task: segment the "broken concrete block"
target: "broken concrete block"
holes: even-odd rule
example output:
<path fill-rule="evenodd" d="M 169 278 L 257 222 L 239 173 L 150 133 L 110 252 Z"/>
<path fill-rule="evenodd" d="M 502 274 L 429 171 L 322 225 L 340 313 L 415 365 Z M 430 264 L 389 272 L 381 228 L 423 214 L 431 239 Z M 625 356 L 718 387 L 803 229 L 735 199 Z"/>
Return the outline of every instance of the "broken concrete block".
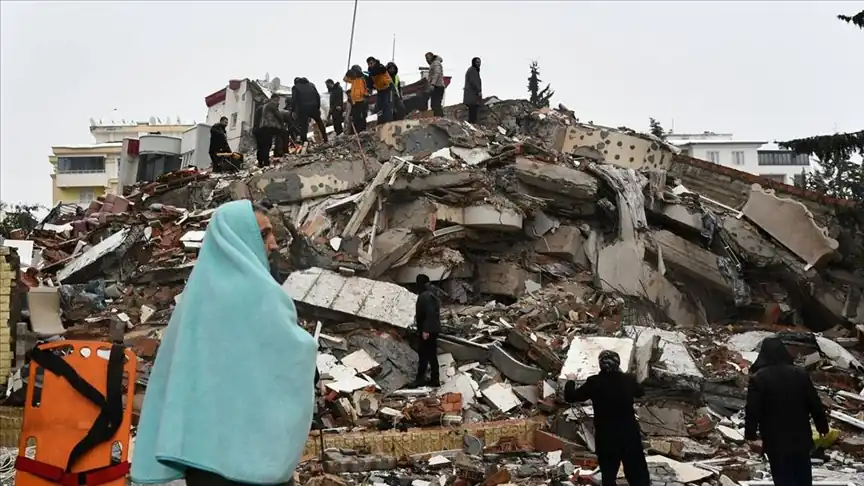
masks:
<path fill-rule="evenodd" d="M 402 136 L 409 130 L 421 125 L 421 121 L 417 120 L 400 120 L 388 123 L 378 128 L 377 134 L 380 141 L 392 148 L 396 149 L 400 152 L 405 151 L 405 146 L 402 140 Z"/>
<path fill-rule="evenodd" d="M 692 210 L 686 206 L 681 204 L 661 204 L 659 208 L 654 212 L 669 220 L 691 229 L 697 232 L 701 232 L 703 228 L 701 212 Z"/>
<path fill-rule="evenodd" d="M 446 171 L 420 176 L 404 176 L 396 180 L 390 188 L 394 191 L 426 192 L 444 188 L 470 185 L 484 180 L 485 176 L 484 172 L 480 171 Z"/>
<path fill-rule="evenodd" d="M 415 283 L 417 275 L 424 274 L 429 277 L 430 281 L 440 281 L 451 278 L 470 278 L 473 274 L 473 267 L 465 259 L 459 251 L 448 248 L 442 248 L 433 254 L 412 260 L 392 272 L 393 281 L 402 284 Z"/>
<path fill-rule="evenodd" d="M 686 337 L 681 333 L 653 328 L 634 326 L 628 326 L 624 328 L 625 334 L 634 339 L 638 342 L 645 335 L 658 336 L 657 345 L 659 355 L 651 370 L 655 377 L 673 389 L 680 389 L 700 391 L 705 379 L 698 366 L 690 354 L 685 344 Z"/>
<path fill-rule="evenodd" d="M 508 263 L 497 263 L 485 262 L 479 264 L 477 269 L 478 279 L 478 287 L 480 292 L 495 295 L 502 295 L 514 298 L 518 298 L 526 292 L 526 283 L 535 283 L 539 282 L 539 276 L 525 270 L 516 264 Z"/>
<path fill-rule="evenodd" d="M 387 225 L 388 228 L 404 228 L 413 231 L 434 231 L 436 227 L 437 217 L 436 219 L 437 209 L 436 204 L 424 198 L 418 198 L 408 203 L 395 205 L 388 208 L 389 215 Z"/>
<path fill-rule="evenodd" d="M 468 341 L 464 339 L 453 336 L 449 336 L 441 335 L 438 340 L 438 347 L 440 351 L 452 354 L 457 361 L 476 362 L 483 362 L 489 360 L 491 352 L 489 346 Z"/>
<path fill-rule="evenodd" d="M 629 338 L 595 337 L 576 336 L 570 344 L 565 361 L 558 380 L 567 380 L 566 376 L 571 373 L 576 376 L 575 381 L 579 383 L 584 382 L 589 377 L 599 372 L 599 356 L 602 351 L 609 350 L 619 354 L 622 372 L 629 372 L 635 345 L 633 340 Z"/>
<path fill-rule="evenodd" d="M 810 268 L 834 257 L 839 245 L 836 240 L 828 236 L 828 230 L 817 225 L 811 213 L 804 204 L 789 198 L 778 198 L 773 189 L 764 189 L 758 184 L 752 184 L 749 197 L 741 212 L 745 216 L 807 263 Z"/>
<path fill-rule="evenodd" d="M 438 222 L 443 222 L 455 225 L 463 225 L 464 221 L 463 216 L 463 209 L 459 207 L 452 207 L 437 202 L 433 204 L 436 206 L 436 217 Z"/>
<path fill-rule="evenodd" d="M 647 435 L 661 436 L 682 437 L 688 435 L 686 418 L 681 410 L 675 408 L 648 406 L 639 406 L 637 409 L 637 417 L 643 433 Z"/>
<path fill-rule="evenodd" d="M 495 231 L 501 231 L 510 232 L 521 231 L 522 227 L 523 219 L 520 213 L 514 209 L 497 205 L 485 204 L 463 208 L 462 224 L 467 227 Z"/>
<path fill-rule="evenodd" d="M 482 390 L 482 395 L 499 410 L 505 413 L 518 407 L 521 405 L 521 401 L 515 394 L 510 386 L 502 383 L 494 383 L 494 384 Z"/>
<path fill-rule="evenodd" d="M 454 146 L 449 149 L 452 156 L 457 158 L 470 166 L 477 165 L 487 160 L 491 157 L 487 148 L 476 147 L 472 148 L 458 147 Z"/>
<path fill-rule="evenodd" d="M 636 339 L 634 354 L 634 373 L 638 382 L 642 382 L 649 378 L 651 361 L 653 357 L 653 353 L 659 340 L 659 335 L 652 333 L 640 333 Z"/>
<path fill-rule="evenodd" d="M 527 235 L 532 238 L 538 238 L 544 236 L 550 231 L 556 229 L 560 226 L 560 221 L 550 217 L 543 212 L 538 210 L 533 214 L 529 220 L 525 221 L 524 230 Z"/>
<path fill-rule="evenodd" d="M 413 323 L 417 295 L 398 285 L 356 277 L 347 278 L 340 275 L 317 267 L 291 273 L 282 286 L 284 291 L 299 304 L 311 306 L 321 311 L 327 311 L 354 316 L 366 320 L 388 324 L 398 328 L 405 329 Z"/>
<path fill-rule="evenodd" d="M 375 239 L 374 245 L 373 262 L 369 269 L 368 276 L 374 278 L 378 277 L 388 270 L 410 250 L 420 238 L 419 236 L 408 229 L 402 228 L 392 228 L 379 235 Z"/>
<path fill-rule="evenodd" d="M 704 283 L 715 290 L 719 290 L 729 295 L 733 293 L 732 285 L 725 279 L 718 265 L 718 256 L 705 249 L 666 230 L 657 230 L 650 233 L 648 239 L 647 253 L 652 260 L 656 261 L 658 250 L 662 252 L 662 259 L 667 268 L 678 272 L 688 277 Z"/>
<path fill-rule="evenodd" d="M 495 345 L 491 347 L 491 360 L 493 364 L 505 377 L 518 383 L 533 385 L 543 380 L 545 376 L 545 371 L 539 368 L 523 363 L 509 354 L 498 345 Z"/>
<path fill-rule="evenodd" d="M 568 167 L 540 162 L 524 157 L 517 157 L 514 165 L 517 177 L 526 184 L 545 190 L 577 199 L 595 199 L 599 186 L 599 181 L 588 173 Z"/>
<path fill-rule="evenodd" d="M 297 167 L 283 171 L 266 172 L 255 176 L 250 180 L 249 185 L 253 196 L 257 199 L 265 198 L 274 203 L 290 203 L 353 190 L 362 186 L 366 180 L 366 171 L 363 160 L 346 160 L 342 159 L 325 162 L 319 162 Z M 372 172 L 377 172 L 381 167 L 374 167 Z M 368 161 L 376 165 L 376 161 Z"/>
<path fill-rule="evenodd" d="M 552 232 L 548 233 L 537 241 L 534 248 L 537 253 L 549 255 L 557 257 L 573 263 L 577 263 L 585 267 L 588 267 L 588 261 L 583 248 L 584 239 L 579 228 L 572 226 L 561 226 Z"/>
<path fill-rule="evenodd" d="M 579 148 L 587 147 L 595 149 L 604 157 L 607 163 L 637 170 L 668 169 L 671 165 L 674 154 L 672 148 L 657 141 L 651 139 L 646 135 L 630 134 L 611 128 L 579 123 L 566 127 L 561 127 L 556 135 L 555 148 L 564 153 L 577 154 Z"/>

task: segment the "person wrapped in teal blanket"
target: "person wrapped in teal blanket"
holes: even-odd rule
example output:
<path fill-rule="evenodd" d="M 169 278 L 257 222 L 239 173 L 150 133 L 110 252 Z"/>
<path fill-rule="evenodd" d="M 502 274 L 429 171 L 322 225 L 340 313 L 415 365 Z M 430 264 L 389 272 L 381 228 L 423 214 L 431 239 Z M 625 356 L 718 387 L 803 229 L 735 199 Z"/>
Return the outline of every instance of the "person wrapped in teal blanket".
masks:
<path fill-rule="evenodd" d="M 317 344 L 311 335 L 298 325 L 295 305 L 270 274 L 267 254 L 278 248 L 266 215 L 254 209 L 249 201 L 233 201 L 218 208 L 209 222 L 197 262 L 163 337 L 147 388 L 133 453 L 131 479 L 138 484 L 157 484 L 185 478 L 188 485 L 206 484 L 212 486 L 236 484 L 271 485 L 289 483 L 305 446 L 313 416 Z"/>

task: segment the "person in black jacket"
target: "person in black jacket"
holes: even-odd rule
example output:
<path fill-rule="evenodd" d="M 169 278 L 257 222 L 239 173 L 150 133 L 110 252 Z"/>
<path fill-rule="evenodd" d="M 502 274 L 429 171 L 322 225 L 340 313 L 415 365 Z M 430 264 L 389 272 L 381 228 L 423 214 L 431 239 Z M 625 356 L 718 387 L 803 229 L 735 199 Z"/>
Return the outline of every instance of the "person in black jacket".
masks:
<path fill-rule="evenodd" d="M 477 122 L 478 118 L 479 106 L 482 100 L 482 80 L 480 74 L 481 60 L 478 56 L 472 59 L 472 63 L 466 72 L 465 79 L 465 83 L 463 95 L 463 103 L 468 107 L 468 122 L 473 124 Z"/>
<path fill-rule="evenodd" d="M 221 158 L 216 155 L 219 153 L 228 153 L 232 152 L 227 140 L 226 128 L 228 124 L 228 118 L 223 115 L 218 123 L 213 125 L 210 130 L 210 136 L 209 153 L 212 164 L 212 168 L 214 172 L 222 172 L 223 168 L 223 162 Z"/>
<path fill-rule="evenodd" d="M 340 84 L 335 83 L 332 79 L 327 79 L 325 83 L 326 86 L 330 95 L 330 105 L 329 109 L 335 133 L 337 136 L 343 134 L 343 124 L 344 120 L 343 115 L 344 93 L 343 89 Z"/>
<path fill-rule="evenodd" d="M 414 385 L 416 387 L 427 385 L 434 387 L 440 386 L 439 379 L 439 370 L 437 354 L 437 339 L 441 330 L 440 319 L 440 303 L 427 275 L 421 274 L 416 277 L 416 283 L 422 289 L 416 303 L 415 322 L 420 339 L 418 346 L 418 355 L 419 359 L 417 375 Z M 427 367 L 431 368 L 430 372 L 431 376 L 429 382 L 425 380 Z"/>
<path fill-rule="evenodd" d="M 620 371 L 620 356 L 613 351 L 605 350 L 599 354 L 599 373 L 588 378 L 583 385 L 577 388 L 572 374 L 568 374 L 564 389 L 564 400 L 571 403 L 591 400 L 594 410 L 595 448 L 602 477 L 602 486 L 616 486 L 619 467 L 623 462 L 625 476 L 630 486 L 650 486 L 650 476 L 643 450 L 641 431 L 634 412 L 634 399 L 644 395 L 644 391 L 634 376 Z"/>
<path fill-rule="evenodd" d="M 752 441 L 757 440 L 757 430 L 762 436 L 762 451 L 768 456 L 774 486 L 810 486 L 812 482 L 810 455 L 813 444 L 810 422 L 811 416 L 818 432 L 823 435 L 829 433 L 829 425 L 819 396 L 806 370 L 795 366 L 791 356 L 780 338 L 767 338 L 762 342 L 760 352 L 755 363 L 751 366 L 745 414 L 745 439 Z"/>
<path fill-rule="evenodd" d="M 292 108 L 296 116 L 297 123 L 297 127 L 300 133 L 301 142 L 305 143 L 308 139 L 309 118 L 313 119 L 321 132 L 323 141 L 326 143 L 328 139 L 326 132 L 326 127 L 322 119 L 320 112 L 320 95 L 316 87 L 305 78 L 297 77 L 294 81 L 294 85 L 292 89 Z"/>

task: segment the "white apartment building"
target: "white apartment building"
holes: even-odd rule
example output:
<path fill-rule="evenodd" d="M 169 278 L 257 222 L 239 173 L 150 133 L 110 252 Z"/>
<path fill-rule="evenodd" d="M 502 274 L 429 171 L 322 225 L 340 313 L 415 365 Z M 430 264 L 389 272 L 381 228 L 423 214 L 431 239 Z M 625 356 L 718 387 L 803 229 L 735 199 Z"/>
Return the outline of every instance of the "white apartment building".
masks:
<path fill-rule="evenodd" d="M 810 161 L 809 156 L 796 154 L 792 151 L 775 149 L 759 150 L 769 142 L 752 140 L 735 140 L 732 134 L 720 134 L 712 132 L 704 132 L 699 134 L 669 133 L 666 140 L 682 149 L 682 154 L 767 178 L 790 185 L 800 185 L 803 180 L 803 174 L 810 171 Z"/>

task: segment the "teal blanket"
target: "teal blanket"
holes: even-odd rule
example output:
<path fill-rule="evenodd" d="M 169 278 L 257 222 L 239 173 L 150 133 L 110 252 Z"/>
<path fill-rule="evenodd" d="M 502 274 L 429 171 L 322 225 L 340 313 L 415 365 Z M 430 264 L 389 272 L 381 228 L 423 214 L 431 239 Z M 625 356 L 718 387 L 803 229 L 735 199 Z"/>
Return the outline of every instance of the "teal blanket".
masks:
<path fill-rule="evenodd" d="M 288 482 L 302 454 L 312 422 L 317 345 L 311 335 L 298 325 L 295 305 L 270 274 L 264 244 L 250 201 L 234 201 L 218 208 L 208 226 L 198 260 L 165 332 L 146 390 L 133 456 L 131 480 L 145 484 L 164 483 L 184 477 L 186 467 L 209 471 L 234 481 L 264 485 Z"/>

